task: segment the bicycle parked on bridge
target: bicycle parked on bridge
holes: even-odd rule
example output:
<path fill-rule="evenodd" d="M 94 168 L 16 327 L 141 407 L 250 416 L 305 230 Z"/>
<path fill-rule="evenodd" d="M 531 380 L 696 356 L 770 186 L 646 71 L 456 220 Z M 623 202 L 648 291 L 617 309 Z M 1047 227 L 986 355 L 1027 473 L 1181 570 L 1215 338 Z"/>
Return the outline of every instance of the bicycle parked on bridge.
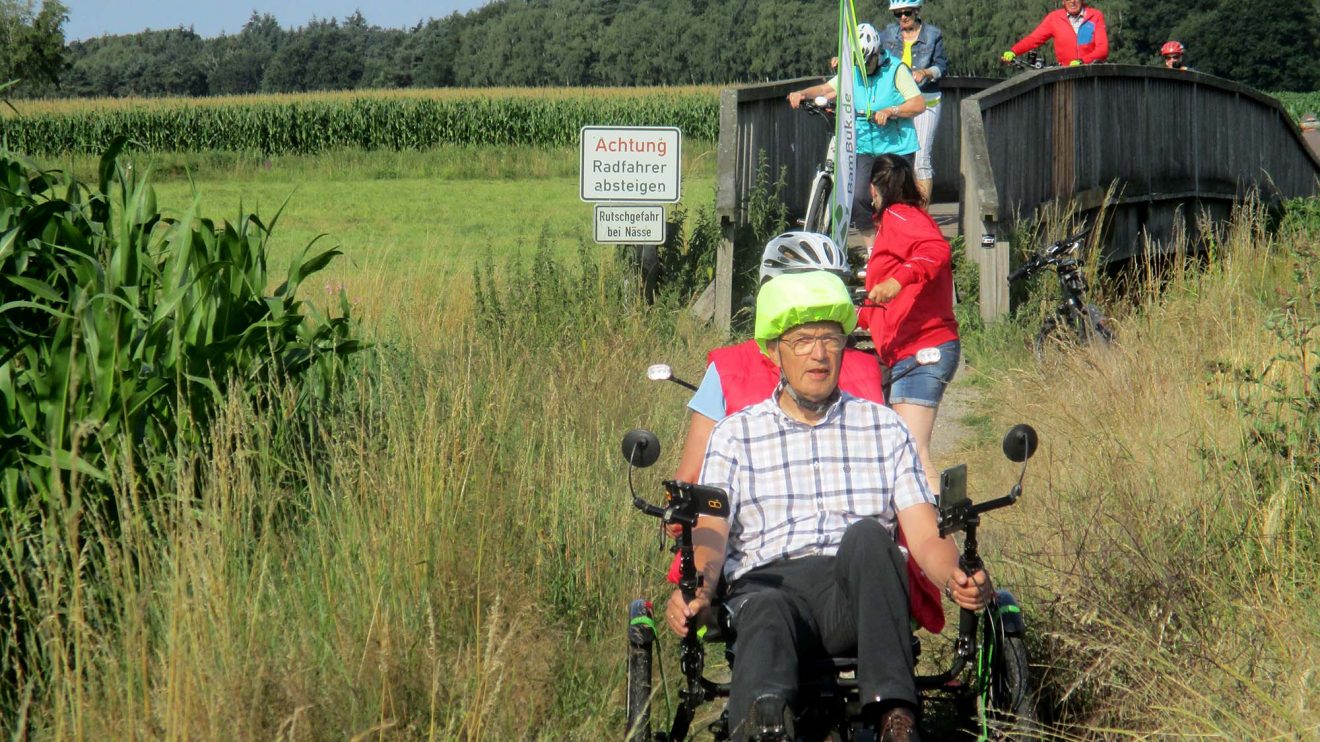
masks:
<path fill-rule="evenodd" d="M 1090 227 L 1048 245 L 1031 256 L 1016 270 L 1009 275 L 1007 280 L 1010 285 L 1027 279 L 1047 269 L 1056 271 L 1062 297 L 1054 312 L 1045 318 L 1033 344 L 1034 351 L 1038 359 L 1042 359 L 1048 347 L 1062 343 L 1085 345 L 1092 343 L 1106 345 L 1113 341 L 1114 333 L 1107 319 L 1097 306 L 1086 301 L 1085 294 L 1088 287 L 1078 256 L 1084 242 L 1090 231 Z"/>

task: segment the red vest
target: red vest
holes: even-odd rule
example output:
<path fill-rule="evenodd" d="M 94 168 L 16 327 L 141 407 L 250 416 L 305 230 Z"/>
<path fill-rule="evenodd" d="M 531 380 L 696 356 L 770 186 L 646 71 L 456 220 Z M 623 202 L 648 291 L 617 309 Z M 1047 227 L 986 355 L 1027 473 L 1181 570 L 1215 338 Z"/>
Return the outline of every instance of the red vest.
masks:
<path fill-rule="evenodd" d="M 780 380 L 779 370 L 761 351 L 755 340 L 749 340 L 743 343 L 714 349 L 708 355 L 708 362 L 714 365 L 719 376 L 728 415 L 769 398 Z M 855 396 L 883 404 L 882 379 L 880 368 L 875 357 L 860 351 L 848 349 L 844 352 L 839 381 L 840 388 Z"/>
<path fill-rule="evenodd" d="M 730 415 L 744 408 L 768 399 L 779 382 L 779 370 L 761 351 L 754 339 L 743 343 L 714 349 L 708 355 L 708 362 L 714 365 L 719 376 L 726 405 L 726 415 Z M 873 355 L 846 348 L 840 372 L 839 387 L 853 395 L 883 404 L 882 377 L 878 362 Z M 910 613 L 916 623 L 932 633 L 939 633 L 946 624 L 939 589 L 927 578 L 913 559 L 907 561 L 910 590 Z M 678 583 L 677 554 L 670 571 L 670 582 Z M 900 528 L 897 542 L 905 547 L 905 539 Z"/>

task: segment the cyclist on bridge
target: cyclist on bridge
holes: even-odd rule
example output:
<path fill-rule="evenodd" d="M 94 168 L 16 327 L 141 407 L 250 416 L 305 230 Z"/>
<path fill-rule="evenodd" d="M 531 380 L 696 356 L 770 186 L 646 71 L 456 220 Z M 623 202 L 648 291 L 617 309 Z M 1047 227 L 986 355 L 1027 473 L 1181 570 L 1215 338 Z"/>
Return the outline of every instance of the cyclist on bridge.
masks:
<path fill-rule="evenodd" d="M 920 145 L 914 163 L 918 187 L 926 201 L 930 200 L 933 175 L 932 160 L 933 144 L 939 121 L 941 96 L 938 81 L 948 71 L 948 59 L 945 51 L 942 33 L 939 28 L 922 20 L 919 14 L 924 0 L 890 0 L 889 7 L 896 20 L 881 32 L 881 44 L 891 56 L 901 59 L 910 69 L 925 99 L 926 110 L 913 119 Z"/>
<path fill-rule="evenodd" d="M 911 557 L 963 608 L 979 610 L 994 594 L 984 570 L 968 575 L 958 568 L 959 552 L 952 538 L 941 538 L 934 502 L 906 427 L 891 409 L 838 390 L 846 334 L 856 326 L 856 312 L 843 281 L 825 271 L 777 276 L 762 287 L 757 299 L 755 339 L 782 376 L 771 397 L 723 419 L 713 429 L 701 471 L 701 484 L 725 488 L 730 498 L 730 520 L 703 517 L 693 533 L 696 565 L 706 579 L 691 603 L 675 590 L 666 607 L 666 622 L 676 634 L 686 635 L 689 620 L 710 605 L 722 574 L 729 587 L 724 603 L 737 638 L 728 712 L 734 739 L 792 737 L 792 706 L 799 686 L 799 658 L 823 654 L 857 656 L 857 680 L 864 713 L 882 740 L 914 740 L 917 702 L 908 608 L 906 558 L 893 539 L 898 524 L 907 533 Z"/>
<path fill-rule="evenodd" d="M 1108 40 L 1104 16 L 1099 10 L 1088 6 L 1085 0 L 1062 0 L 1062 7 L 1047 14 L 1038 27 L 1001 56 L 1003 63 L 1010 63 L 1019 55 L 1035 49 L 1052 39 L 1057 63 L 1062 66 L 1097 63 L 1106 61 L 1108 56 Z"/>
<path fill-rule="evenodd" d="M 1170 40 L 1161 47 L 1160 52 L 1163 59 L 1163 66 L 1167 69 L 1186 71 L 1191 70 L 1183 61 L 1186 50 L 1183 44 L 1175 40 Z"/>
<path fill-rule="evenodd" d="M 871 169 L 876 158 L 885 154 L 899 155 L 913 161 L 920 143 L 912 119 L 926 110 L 926 103 L 909 67 L 882 48 L 879 34 L 871 24 L 858 24 L 858 38 L 865 61 L 865 77 L 860 69 L 854 68 L 854 105 L 857 111 L 866 113 L 866 119 L 857 126 L 857 165 L 854 180 L 854 196 L 851 214 L 852 224 L 869 245 L 874 239 L 876 227 L 872 217 L 869 189 Z M 837 98 L 838 75 L 825 83 L 790 93 L 787 98 L 791 106 L 796 109 L 805 98 L 824 97 L 831 100 Z"/>

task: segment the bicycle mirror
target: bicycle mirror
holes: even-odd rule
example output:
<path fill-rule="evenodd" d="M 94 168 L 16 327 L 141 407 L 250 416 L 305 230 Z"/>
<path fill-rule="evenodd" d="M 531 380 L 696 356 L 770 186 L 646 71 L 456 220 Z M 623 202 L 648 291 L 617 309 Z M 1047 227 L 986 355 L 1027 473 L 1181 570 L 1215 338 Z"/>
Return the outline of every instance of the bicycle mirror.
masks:
<path fill-rule="evenodd" d="M 1038 445 L 1038 437 L 1036 431 L 1029 425 L 1022 423 L 1012 427 L 1004 437 L 1002 445 L 1002 449 L 1006 457 L 1012 461 L 1020 463 L 1024 462 L 1034 454 Z"/>
<path fill-rule="evenodd" d="M 658 460 L 660 453 L 660 444 L 657 437 L 650 430 L 640 429 L 634 429 L 627 432 L 623 438 L 621 448 L 624 457 L 630 465 L 639 468 L 645 468 L 651 466 Z"/>
<path fill-rule="evenodd" d="M 671 366 L 664 364 L 655 364 L 648 367 L 646 372 L 649 380 L 654 381 L 662 381 L 669 380 L 673 375 Z"/>

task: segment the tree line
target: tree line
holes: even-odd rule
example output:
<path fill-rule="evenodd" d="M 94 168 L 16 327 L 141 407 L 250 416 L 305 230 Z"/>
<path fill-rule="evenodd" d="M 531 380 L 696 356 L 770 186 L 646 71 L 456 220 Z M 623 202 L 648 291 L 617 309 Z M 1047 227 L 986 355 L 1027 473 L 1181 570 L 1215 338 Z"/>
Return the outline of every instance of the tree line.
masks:
<path fill-rule="evenodd" d="M 297 28 L 284 28 L 273 15 L 254 12 L 239 32 L 206 39 L 185 28 L 103 37 L 63 44 L 61 23 L 67 10 L 56 0 L 44 0 L 38 12 L 25 0 L 0 0 L 0 78 L 24 77 L 21 94 L 73 96 L 210 95 L 408 87 L 708 84 L 751 82 L 824 73 L 834 49 L 837 2 L 825 0 L 501 0 L 469 12 L 428 20 L 406 30 L 373 26 L 360 12 L 343 19 L 314 19 Z M 1273 0 L 1094 0 L 1108 20 L 1112 62 L 1156 64 L 1160 45 L 1172 38 L 1184 42 L 1192 67 L 1266 90 L 1320 90 L 1320 0 L 1281 3 Z M 1058 4 L 1051 0 L 934 0 L 923 10 L 925 19 L 943 29 L 953 74 L 1003 75 L 997 57 Z M 857 8 L 860 18 L 882 26 L 891 21 L 886 2 L 862 1 Z"/>

